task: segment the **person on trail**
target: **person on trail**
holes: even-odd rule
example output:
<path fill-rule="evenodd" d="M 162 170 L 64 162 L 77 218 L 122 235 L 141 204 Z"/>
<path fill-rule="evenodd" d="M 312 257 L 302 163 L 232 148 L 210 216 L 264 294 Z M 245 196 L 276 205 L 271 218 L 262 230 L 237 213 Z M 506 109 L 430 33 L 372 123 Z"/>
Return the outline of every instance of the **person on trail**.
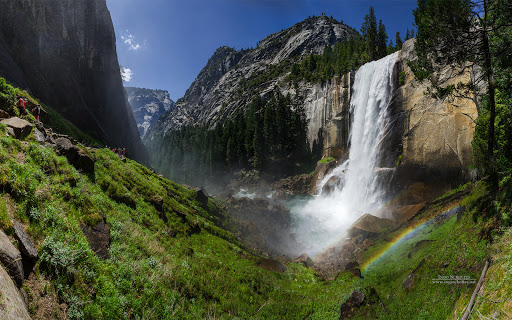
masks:
<path fill-rule="evenodd" d="M 41 121 L 40 120 L 41 107 L 38 103 L 34 109 L 32 109 L 32 112 L 37 122 Z"/>
<path fill-rule="evenodd" d="M 23 96 L 21 96 L 18 102 L 18 108 L 20 116 L 23 117 L 24 113 L 25 105 L 25 101 Z"/>
<path fill-rule="evenodd" d="M 122 155 L 126 157 L 126 151 L 124 147 L 122 150 Z"/>

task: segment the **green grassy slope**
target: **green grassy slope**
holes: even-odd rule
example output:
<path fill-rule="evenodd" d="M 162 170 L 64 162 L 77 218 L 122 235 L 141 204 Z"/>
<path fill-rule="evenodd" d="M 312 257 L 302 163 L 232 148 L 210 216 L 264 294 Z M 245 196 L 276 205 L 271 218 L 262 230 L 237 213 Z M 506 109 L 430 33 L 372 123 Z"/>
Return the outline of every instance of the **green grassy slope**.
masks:
<path fill-rule="evenodd" d="M 6 136 L 6 128 L 0 125 L 0 228 L 12 234 L 11 218 L 15 218 L 26 226 L 41 254 L 35 268 L 36 279 L 50 279 L 49 292 L 57 292 L 60 300 L 68 304 L 67 314 L 70 318 L 103 319 L 338 319 L 341 304 L 347 300 L 353 290 L 375 289 L 381 301 L 374 299 L 354 311 L 353 319 L 455 319 L 461 315 L 475 285 L 441 284 L 433 283 L 432 278 L 455 276 L 478 278 L 485 260 L 496 252 L 496 263 L 491 265 L 487 287 L 488 298 L 503 301 L 498 304 L 478 302 L 477 311 L 489 314 L 500 308 L 511 314 L 510 300 L 504 300 L 511 289 L 503 281 L 510 278 L 510 232 L 504 238 L 496 230 L 501 216 L 494 213 L 495 209 L 511 210 L 500 206 L 508 197 L 490 198 L 486 182 L 478 182 L 458 197 L 447 196 L 430 205 L 413 219 L 399 228 L 382 235 L 364 255 L 361 263 L 372 261 L 363 271 L 363 279 L 344 271 L 333 281 L 322 280 L 314 270 L 289 262 L 285 272 L 279 273 L 263 269 L 269 261 L 253 255 L 232 235 L 221 228 L 229 223 L 223 203 L 210 199 L 206 207 L 195 200 L 195 192 L 160 177 L 132 160 L 124 162 L 111 151 L 104 149 L 89 149 L 89 153 L 96 161 L 94 174 L 83 175 L 50 148 L 35 143 L 31 135 L 22 142 Z M 110 259 L 99 259 L 91 249 L 81 229 L 82 224 L 93 226 L 104 218 L 111 229 Z M 403 282 L 415 268 L 417 273 L 412 289 L 403 288 Z M 42 306 L 31 300 L 30 310 L 34 315 Z M 506 194 L 510 187 L 503 186 L 499 194 Z M 31 296 L 33 288 L 27 284 L 25 289 Z M 158 211 L 158 203 L 163 203 L 164 213 Z"/>

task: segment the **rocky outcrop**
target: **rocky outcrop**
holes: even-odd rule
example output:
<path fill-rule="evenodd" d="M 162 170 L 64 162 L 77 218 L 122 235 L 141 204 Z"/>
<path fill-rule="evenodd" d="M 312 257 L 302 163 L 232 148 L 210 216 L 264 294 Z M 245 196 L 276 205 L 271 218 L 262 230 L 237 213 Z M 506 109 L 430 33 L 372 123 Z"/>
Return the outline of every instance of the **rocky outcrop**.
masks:
<path fill-rule="evenodd" d="M 348 237 L 351 238 L 362 237 L 363 239 L 369 237 L 376 236 L 381 233 L 386 229 L 394 227 L 398 224 L 394 221 L 389 219 L 380 218 L 369 214 L 365 214 L 355 221 L 347 232 Z"/>
<path fill-rule="evenodd" d="M 71 0 L 55 1 L 33 0 L 3 1 L 0 13 L 0 75 L 18 87 L 28 89 L 43 102 L 51 106 L 81 129 L 109 145 L 126 148 L 131 157 L 143 162 L 148 162 L 147 154 L 141 142 L 133 115 L 122 84 L 116 50 L 115 34 L 110 15 L 106 5 L 106 0 Z"/>
<path fill-rule="evenodd" d="M 110 235 L 110 228 L 106 222 L 106 219 L 103 215 L 103 220 L 97 222 L 95 226 L 81 225 L 82 232 L 83 232 L 87 239 L 90 247 L 96 255 L 102 259 L 109 259 Z"/>
<path fill-rule="evenodd" d="M 394 179 L 401 185 L 406 185 L 413 181 L 451 185 L 456 185 L 473 177 L 474 173 L 468 166 L 472 163 L 472 141 L 475 129 L 475 121 L 478 116 L 477 106 L 474 99 L 455 97 L 450 97 L 440 100 L 424 94 L 429 84 L 417 82 L 407 62 L 416 60 L 414 39 L 405 42 L 399 55 L 397 69 L 402 73 L 403 85 L 396 91 L 391 108 L 398 120 L 395 126 L 398 138 L 396 159 L 399 164 Z M 451 68 L 446 68 L 434 75 L 440 83 L 455 84 L 459 82 L 469 82 L 473 80 L 471 70 L 455 70 Z"/>
<path fill-rule="evenodd" d="M 13 279 L 18 287 L 21 287 L 24 280 L 25 279 L 21 253 L 10 241 L 10 240 L 4 232 L 0 230 L 0 266 L 3 265 L 6 269 L 9 274 Z"/>
<path fill-rule="evenodd" d="M 30 134 L 34 125 L 27 121 L 23 119 L 21 119 L 17 117 L 12 117 L 14 118 L 9 118 L 1 121 L 0 123 L 6 125 L 7 127 L 12 129 L 13 136 L 17 139 L 23 139 Z"/>
<path fill-rule="evenodd" d="M 72 165 L 79 170 L 85 173 L 94 173 L 94 164 L 95 162 L 87 152 L 73 144 L 69 139 L 65 138 L 58 138 L 55 142 L 55 149 L 57 154 L 65 156 Z"/>
<path fill-rule="evenodd" d="M 283 91 L 289 90 L 284 83 L 285 74 L 272 78 L 268 81 L 253 83 L 257 77 L 271 71 L 284 61 L 295 61 L 308 54 L 312 53 L 317 54 L 322 53 L 326 46 L 349 39 L 357 31 L 333 19 L 326 17 L 314 17 L 305 20 L 289 28 L 271 35 L 259 42 L 258 46 L 253 49 L 237 51 L 226 47 L 219 48 L 208 62 L 186 93 L 184 97 L 176 102 L 175 108 L 170 112 L 163 114 L 145 139 L 145 143 L 151 141 L 155 135 L 161 135 L 171 130 L 190 124 L 213 125 L 218 121 L 229 117 L 234 114 L 237 110 L 246 108 L 249 102 L 257 95 L 265 96 L 271 92 L 274 87 L 282 87 Z M 342 88 L 341 79 L 332 81 L 337 88 Z M 322 98 L 319 95 L 312 103 L 317 105 Z M 315 137 L 319 133 L 311 131 L 310 135 Z M 308 118 L 317 120 L 321 118 L 311 116 Z M 339 110 L 334 110 L 335 115 L 339 115 Z M 317 86 L 313 86 L 311 90 L 317 90 Z"/>
<path fill-rule="evenodd" d="M 141 137 L 144 137 L 150 127 L 154 125 L 162 113 L 169 112 L 174 106 L 174 101 L 170 97 L 168 91 L 164 90 L 154 90 L 142 88 L 129 87 L 125 87 L 128 96 L 128 100 L 133 110 L 134 115 L 139 131 Z"/>
<path fill-rule="evenodd" d="M 312 149 L 315 143 L 322 151 L 323 157 L 332 157 L 339 159 L 348 153 L 350 120 L 350 100 L 352 95 L 355 72 L 349 72 L 341 77 L 335 77 L 325 83 L 319 84 L 302 83 L 295 89 L 291 88 L 284 91 L 291 92 L 305 97 L 304 104 L 308 125 L 308 140 Z"/>
<path fill-rule="evenodd" d="M 30 320 L 31 318 L 28 312 L 24 299 L 1 264 L 0 265 L 0 319 L 11 320 Z"/>

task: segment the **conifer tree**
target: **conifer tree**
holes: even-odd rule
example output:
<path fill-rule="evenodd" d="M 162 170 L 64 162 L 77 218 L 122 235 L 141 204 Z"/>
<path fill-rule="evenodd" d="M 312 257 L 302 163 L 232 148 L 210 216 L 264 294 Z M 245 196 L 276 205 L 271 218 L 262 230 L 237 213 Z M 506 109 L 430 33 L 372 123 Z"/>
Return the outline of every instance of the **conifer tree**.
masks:
<path fill-rule="evenodd" d="M 361 33 L 365 41 L 366 48 L 368 55 L 368 59 L 371 61 L 376 59 L 377 55 L 377 45 L 376 47 L 377 42 L 378 30 L 377 22 L 373 6 L 370 6 L 369 13 L 365 15 L 365 19 L 361 28 Z"/>

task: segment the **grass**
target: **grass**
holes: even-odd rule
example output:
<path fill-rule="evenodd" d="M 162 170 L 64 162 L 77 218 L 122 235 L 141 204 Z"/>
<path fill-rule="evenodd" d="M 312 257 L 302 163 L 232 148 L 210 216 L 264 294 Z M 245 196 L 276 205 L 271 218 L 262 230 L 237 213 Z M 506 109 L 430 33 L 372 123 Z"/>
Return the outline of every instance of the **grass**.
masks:
<path fill-rule="evenodd" d="M 489 271 L 484 297 L 500 302 L 495 304 L 480 299 L 475 310 L 487 316 L 501 309 L 510 314 L 510 275 L 511 267 L 510 230 L 502 238 L 496 227 L 509 209 L 509 180 L 502 180 L 500 196 L 491 197 L 486 182 L 463 186 L 445 195 L 407 224 L 383 234 L 368 251 L 362 253 L 360 263 L 381 255 L 363 273 L 364 278 L 357 278 L 347 272 L 342 272 L 332 281 L 324 281 L 314 270 L 289 262 L 284 273 L 269 272 L 259 266 L 263 258 L 252 255 L 233 235 L 222 228 L 229 222 L 223 203 L 210 199 L 206 207 L 196 201 L 194 192 L 159 176 L 134 161 L 123 162 L 109 149 L 92 149 L 89 154 L 96 160 L 94 174 L 84 175 L 51 149 L 28 140 L 23 143 L 5 135 L 5 126 L 0 126 L 0 228 L 9 229 L 9 222 L 5 199 L 15 204 L 14 217 L 26 225 L 39 250 L 40 256 L 35 268 L 36 274 L 51 281 L 51 287 L 69 307 L 68 316 L 72 319 L 338 319 L 341 304 L 347 300 L 353 290 L 369 291 L 373 287 L 383 304 L 375 301 L 355 310 L 354 319 L 445 319 L 460 316 L 473 290 L 473 285 L 432 284 L 432 279 L 441 276 L 466 276 L 478 279 L 485 260 L 494 252 L 495 260 Z M 81 230 L 81 225 L 95 225 L 104 215 L 111 231 L 110 258 L 103 261 L 94 254 Z M 412 290 L 403 288 L 403 282 L 415 268 L 417 273 Z M 465 206 L 463 215 L 441 215 L 459 206 Z M 452 200 L 451 194 L 468 189 L 469 193 L 460 200 Z M 24 162 L 18 162 L 18 154 L 24 154 Z M 31 305 L 29 309 L 35 312 L 39 306 Z M 422 240 L 431 240 L 427 245 L 420 245 Z"/>
<path fill-rule="evenodd" d="M 330 162 L 336 160 L 332 157 L 326 157 L 328 158 L 324 158 L 319 161 L 320 163 L 325 164 L 329 163 Z"/>
<path fill-rule="evenodd" d="M 363 272 L 364 280 L 343 272 L 333 281 L 324 281 L 311 269 L 290 262 L 285 273 L 270 272 L 259 267 L 260 258 L 249 253 L 234 236 L 219 227 L 227 220 L 223 205 L 211 199 L 205 209 L 195 199 L 195 193 L 157 175 L 134 161 L 123 162 L 109 150 L 101 149 L 90 151 L 96 161 L 94 175 L 83 175 L 52 150 L 34 143 L 23 144 L 11 138 L 0 138 L 1 186 L 5 197 L 11 197 L 16 203 L 15 217 L 28 225 L 28 230 L 38 245 L 41 254 L 36 269 L 50 279 L 70 308 L 70 318 L 101 319 L 137 318 L 144 319 L 252 318 L 259 319 L 331 319 L 339 317 L 339 308 L 353 290 L 374 287 L 388 312 L 378 303 L 358 309 L 354 319 L 380 318 L 384 319 L 413 318 L 444 319 L 450 317 L 456 307 L 466 304 L 473 287 L 432 284 L 431 279 L 440 275 L 456 275 L 477 277 L 487 256 L 488 240 L 480 236 L 493 219 L 473 216 L 473 207 L 487 193 L 485 184 L 477 184 L 462 202 L 468 208 L 460 221 L 454 216 L 426 225 L 411 237 L 397 244 L 379 260 Z M 80 228 L 84 224 L 93 225 L 101 219 L 104 214 L 111 231 L 110 259 L 101 260 L 91 250 Z M 389 240 L 400 234 L 404 228 L 386 233 L 362 258 L 368 259 L 389 245 Z M 441 202 L 410 223 L 422 223 L 458 204 Z M 418 279 L 411 291 L 402 288 L 403 281 L 424 258 L 424 264 L 418 271 Z M 159 213 L 154 203 L 154 195 L 160 195 L 164 204 L 164 213 Z M 420 240 L 434 240 L 427 246 L 420 246 L 409 259 L 408 254 Z M 16 162 L 16 154 L 25 153 L 25 164 Z"/>

